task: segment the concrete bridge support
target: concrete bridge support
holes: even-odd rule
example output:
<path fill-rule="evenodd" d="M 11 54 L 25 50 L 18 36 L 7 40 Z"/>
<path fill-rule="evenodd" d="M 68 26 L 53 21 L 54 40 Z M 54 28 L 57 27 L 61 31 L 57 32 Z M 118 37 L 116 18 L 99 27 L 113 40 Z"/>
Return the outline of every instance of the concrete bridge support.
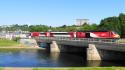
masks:
<path fill-rule="evenodd" d="M 116 46 L 109 43 L 100 43 L 102 42 L 92 44 L 86 43 L 88 42 L 81 41 L 77 42 L 79 41 L 63 41 L 57 40 L 57 42 L 55 41 L 47 40 L 43 40 L 43 43 L 44 41 L 47 45 L 46 49 L 48 53 L 49 52 L 62 52 L 73 53 L 71 54 L 75 53 L 79 53 L 77 55 L 80 53 L 83 54 L 84 58 L 85 56 L 85 60 L 87 57 L 87 60 L 125 60 L 125 47 L 123 46 Z"/>
<path fill-rule="evenodd" d="M 81 50 L 77 48 L 80 48 L 78 47 L 75 48 L 71 47 L 63 47 L 63 44 L 62 46 L 57 44 L 57 42 L 56 41 L 52 41 L 52 43 L 50 45 L 50 52 L 52 53 L 61 52 L 65 52 L 78 53 L 82 50 L 82 51 L 86 51 L 85 50 L 81 48 Z M 99 53 L 94 44 L 89 44 L 88 48 L 87 49 L 87 60 L 101 60 L 101 57 Z M 71 49 L 69 50 L 67 52 L 67 49 Z M 82 52 L 81 51 L 81 53 L 82 53 Z"/>
<path fill-rule="evenodd" d="M 57 41 L 52 41 L 52 43 L 50 45 L 50 52 L 60 52 L 60 50 L 56 42 Z"/>
<path fill-rule="evenodd" d="M 101 60 L 101 57 L 97 49 L 94 44 L 89 44 L 87 50 L 87 60 Z"/>

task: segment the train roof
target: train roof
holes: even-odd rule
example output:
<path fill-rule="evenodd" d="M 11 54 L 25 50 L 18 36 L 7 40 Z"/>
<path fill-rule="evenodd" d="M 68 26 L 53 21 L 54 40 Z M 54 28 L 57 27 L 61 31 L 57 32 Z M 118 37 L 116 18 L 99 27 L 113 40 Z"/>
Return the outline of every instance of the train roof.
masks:
<path fill-rule="evenodd" d="M 79 32 L 110 32 L 107 30 L 90 30 L 88 31 L 76 31 Z"/>
<path fill-rule="evenodd" d="M 51 32 L 54 33 L 69 33 L 67 32 Z"/>
<path fill-rule="evenodd" d="M 52 33 L 69 33 L 67 32 L 49 32 Z M 42 33 L 47 33 L 45 32 L 39 32 Z"/>

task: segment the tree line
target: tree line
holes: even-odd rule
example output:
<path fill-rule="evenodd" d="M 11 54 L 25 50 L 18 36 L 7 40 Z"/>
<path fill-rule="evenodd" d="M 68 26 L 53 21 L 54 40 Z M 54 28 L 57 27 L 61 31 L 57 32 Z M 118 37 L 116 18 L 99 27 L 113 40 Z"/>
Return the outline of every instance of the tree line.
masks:
<path fill-rule="evenodd" d="M 122 36 L 120 37 L 125 37 L 125 28 L 124 30 L 125 26 L 125 14 L 121 13 L 120 12 L 119 16 L 115 16 L 102 19 L 99 25 L 98 24 L 98 28 L 104 30 L 104 29 L 109 30 L 115 31 L 116 32 Z"/>
<path fill-rule="evenodd" d="M 56 31 L 57 33 L 57 31 L 61 32 L 68 31 L 66 32 L 73 31 L 78 31 L 89 30 L 93 30 L 97 29 L 97 24 L 85 24 L 81 26 L 73 25 L 70 26 L 64 25 L 56 27 L 49 26 L 45 25 L 29 25 L 31 26 L 26 25 L 22 25 L 14 24 L 16 25 L 6 26 L 0 26 L 0 31 L 21 31 L 19 30 L 23 31 L 36 32 L 41 32 L 52 31 Z"/>
<path fill-rule="evenodd" d="M 66 32 L 71 31 L 86 31 L 90 30 L 88 31 L 93 30 L 103 30 L 114 31 L 121 35 L 121 36 L 125 36 L 125 28 L 124 30 L 125 26 L 125 14 L 121 13 L 120 12 L 119 16 L 108 17 L 101 20 L 99 24 L 86 24 L 86 23 L 81 26 L 72 25 L 70 26 L 64 25 L 56 27 L 49 26 L 45 25 L 30 25 L 24 24 L 26 25 L 20 25 L 16 24 L 7 26 L 8 25 L 4 26 L 0 26 L 0 31 L 20 31 L 18 30 L 24 31 L 35 32 L 35 31 L 39 32 L 54 31 L 68 31 Z"/>

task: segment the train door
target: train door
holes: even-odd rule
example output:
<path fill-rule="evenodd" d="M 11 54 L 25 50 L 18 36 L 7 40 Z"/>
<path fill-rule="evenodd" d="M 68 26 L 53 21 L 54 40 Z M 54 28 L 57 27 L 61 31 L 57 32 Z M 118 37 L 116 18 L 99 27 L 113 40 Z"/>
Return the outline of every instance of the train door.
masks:
<path fill-rule="evenodd" d="M 86 38 L 90 38 L 90 33 L 88 31 L 86 34 Z"/>

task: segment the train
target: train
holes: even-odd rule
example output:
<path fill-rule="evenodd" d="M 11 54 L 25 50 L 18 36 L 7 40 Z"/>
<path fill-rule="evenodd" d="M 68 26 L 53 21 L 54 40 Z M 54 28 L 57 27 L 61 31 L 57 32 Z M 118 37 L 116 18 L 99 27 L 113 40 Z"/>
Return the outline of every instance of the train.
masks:
<path fill-rule="evenodd" d="M 69 32 L 31 32 L 31 37 L 39 36 L 50 37 L 63 37 L 76 38 L 120 38 L 120 35 L 113 31 L 81 31 L 73 32 L 75 31 L 71 31 Z"/>

